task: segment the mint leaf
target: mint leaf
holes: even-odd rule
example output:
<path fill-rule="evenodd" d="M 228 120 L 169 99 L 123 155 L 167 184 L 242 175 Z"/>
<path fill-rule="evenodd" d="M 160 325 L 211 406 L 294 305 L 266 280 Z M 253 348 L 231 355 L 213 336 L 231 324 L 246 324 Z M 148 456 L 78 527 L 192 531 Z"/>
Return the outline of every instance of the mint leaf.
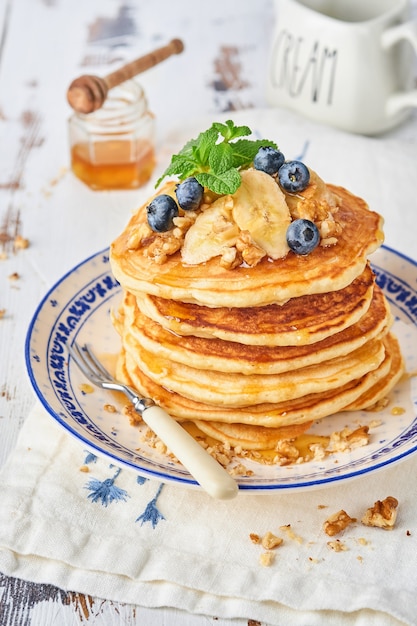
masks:
<path fill-rule="evenodd" d="M 208 162 L 209 157 L 211 149 L 216 143 L 218 136 L 218 132 L 212 127 L 206 131 L 202 132 L 198 137 L 192 149 L 193 154 L 196 161 L 203 168 Z M 183 152 L 181 150 L 180 154 Z"/>
<path fill-rule="evenodd" d="M 188 157 L 180 155 L 174 155 L 172 158 L 171 163 L 165 171 L 157 181 L 156 188 L 166 176 L 178 176 L 182 180 L 190 176 L 192 176 L 196 169 L 198 170 L 198 166 L 195 161 L 192 160 Z"/>
<path fill-rule="evenodd" d="M 231 141 L 231 140 L 241 136 L 246 136 L 251 134 L 251 129 L 247 126 L 235 126 L 232 120 L 228 120 L 225 124 L 219 123 L 213 123 L 212 128 L 215 128 L 223 137 L 227 142 Z"/>
<path fill-rule="evenodd" d="M 209 171 L 217 174 L 221 174 L 226 171 L 233 167 L 233 154 L 232 149 L 230 144 L 222 142 L 222 143 L 212 146 L 209 156 L 208 163 L 209 167 Z"/>
<path fill-rule="evenodd" d="M 215 193 L 220 195 L 233 194 L 239 187 L 241 183 L 241 178 L 239 172 L 233 168 L 220 175 L 218 175 L 211 173 L 201 173 L 195 174 L 195 177 L 200 184 L 210 189 Z"/>
<path fill-rule="evenodd" d="M 238 168 L 250 165 L 253 161 L 254 158 L 260 147 L 269 146 L 277 148 L 276 144 L 273 142 L 265 140 L 259 140 L 253 141 L 245 139 L 242 139 L 230 144 L 233 150 L 233 166 Z"/>
<path fill-rule="evenodd" d="M 228 120 L 224 123 L 214 122 L 210 128 L 200 133 L 197 138 L 187 142 L 177 155 L 173 155 L 169 166 L 158 180 L 156 186 L 167 176 L 176 176 L 181 180 L 194 175 L 200 184 L 218 194 L 234 193 L 241 183 L 239 169 L 250 166 L 259 148 L 265 146 L 277 147 L 275 143 L 267 140 L 254 140 L 241 138 L 251 135 L 252 131 L 248 126 L 236 126 L 232 120 Z"/>

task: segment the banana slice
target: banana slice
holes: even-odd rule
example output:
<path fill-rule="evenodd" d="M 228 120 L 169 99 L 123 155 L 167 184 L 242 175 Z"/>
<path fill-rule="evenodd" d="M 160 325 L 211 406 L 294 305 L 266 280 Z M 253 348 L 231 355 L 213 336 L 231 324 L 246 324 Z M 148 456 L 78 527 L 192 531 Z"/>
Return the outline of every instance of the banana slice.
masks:
<path fill-rule="evenodd" d="M 202 263 L 212 258 L 223 254 L 225 248 L 234 246 L 240 233 L 238 226 L 233 222 L 232 212 L 233 202 L 230 195 L 219 197 L 209 208 L 199 214 L 193 225 L 189 229 L 186 234 L 181 252 L 183 262 L 190 265 Z"/>
<path fill-rule="evenodd" d="M 242 184 L 233 195 L 233 209 L 232 214 L 235 222 L 241 230 L 248 230 L 254 242 L 265 251 L 270 258 L 277 259 L 286 256 L 289 250 L 286 238 L 286 232 L 291 221 L 291 217 L 284 194 L 271 176 L 259 170 L 245 170 L 241 172 Z"/>

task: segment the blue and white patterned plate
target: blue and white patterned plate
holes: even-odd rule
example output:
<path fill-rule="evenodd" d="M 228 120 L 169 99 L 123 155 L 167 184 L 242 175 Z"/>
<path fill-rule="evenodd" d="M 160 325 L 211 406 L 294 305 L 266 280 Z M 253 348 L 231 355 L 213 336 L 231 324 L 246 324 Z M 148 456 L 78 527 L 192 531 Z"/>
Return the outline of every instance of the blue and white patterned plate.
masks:
<path fill-rule="evenodd" d="M 66 353 L 66 342 L 88 342 L 94 347 L 97 355 L 109 363 L 118 353 L 120 342 L 110 320 L 110 310 L 117 308 L 121 295 L 121 288 L 112 276 L 107 249 L 83 262 L 68 273 L 50 290 L 38 307 L 28 330 L 25 352 L 27 368 L 32 385 L 42 404 L 52 417 L 87 449 L 110 460 L 114 464 L 129 468 L 143 476 L 194 487 L 198 486 L 186 470 L 147 444 L 140 429 L 131 425 L 122 410 L 126 400 L 96 388 L 89 394 L 81 386 L 85 381 Z M 371 428 L 371 444 L 351 451 L 332 455 L 319 462 L 314 461 L 285 467 L 264 465 L 244 460 L 253 472 L 253 476 L 238 478 L 239 487 L 247 492 L 274 493 L 278 490 L 296 490 L 317 488 L 363 475 L 397 462 L 415 452 L 417 448 L 417 376 L 405 378 L 397 387 L 390 405 L 379 413 L 342 413 L 314 425 L 313 432 L 325 435 L 348 426 L 353 428 L 379 420 L 381 425 Z M 390 301 L 396 320 L 394 329 L 400 341 L 407 364 L 407 371 L 417 373 L 417 263 L 384 246 L 371 257 L 378 282 Z M 103 408 L 110 403 L 118 410 L 112 414 Z"/>

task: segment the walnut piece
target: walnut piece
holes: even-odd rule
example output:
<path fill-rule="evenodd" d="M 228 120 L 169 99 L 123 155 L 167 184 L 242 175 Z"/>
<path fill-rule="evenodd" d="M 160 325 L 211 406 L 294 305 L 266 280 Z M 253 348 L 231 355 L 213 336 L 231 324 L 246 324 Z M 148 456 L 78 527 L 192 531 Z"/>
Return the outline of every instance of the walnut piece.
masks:
<path fill-rule="evenodd" d="M 291 524 L 285 524 L 287 525 L 280 526 L 280 530 L 285 531 L 289 539 L 293 540 L 300 544 L 303 543 L 303 539 L 292 530 Z"/>
<path fill-rule="evenodd" d="M 361 521 L 364 525 L 381 528 L 387 530 L 392 530 L 395 524 L 397 516 L 398 500 L 391 496 L 389 496 L 382 501 L 379 500 L 375 502 L 373 506 L 366 511 Z"/>
<path fill-rule="evenodd" d="M 266 256 L 266 252 L 255 243 L 251 237 L 248 231 L 241 231 L 238 238 L 236 242 L 236 248 L 241 254 L 242 258 L 245 263 L 251 267 L 255 266 L 259 263 L 262 258 Z"/>
<path fill-rule="evenodd" d="M 361 426 L 354 430 L 353 431 L 347 427 L 340 431 L 336 431 L 331 434 L 329 444 L 326 451 L 333 452 L 338 452 L 349 451 L 355 448 L 364 446 L 369 443 L 369 426 Z"/>
<path fill-rule="evenodd" d="M 351 518 L 344 510 L 341 510 L 336 513 L 332 515 L 324 522 L 323 527 L 326 534 L 330 536 L 333 536 L 341 532 L 349 525 L 357 521 L 355 518 Z"/>
<path fill-rule="evenodd" d="M 223 268 L 228 269 L 232 269 L 236 267 L 241 264 L 243 259 L 241 254 L 237 250 L 234 246 L 230 247 L 225 247 L 225 248 L 220 259 L 220 264 Z"/>
<path fill-rule="evenodd" d="M 129 418 L 129 422 L 131 426 L 135 426 L 138 424 L 143 422 L 141 415 L 136 411 L 133 405 L 134 404 L 129 403 L 125 405 L 124 404 L 122 411 L 123 415 L 124 415 Z"/>
<path fill-rule="evenodd" d="M 180 249 L 183 243 L 183 238 L 180 232 L 178 233 L 179 229 L 174 229 L 174 231 L 163 233 L 154 238 L 152 242 L 148 246 L 145 251 L 145 256 L 146 256 L 154 260 L 158 265 L 164 264 L 167 260 L 168 256 L 172 255 Z"/>
<path fill-rule="evenodd" d="M 300 455 L 299 451 L 295 445 L 293 445 L 293 440 L 284 440 L 286 439 L 278 441 L 275 447 L 275 451 L 277 452 L 277 462 L 282 466 L 288 465 L 296 462 Z"/>
<path fill-rule="evenodd" d="M 268 552 L 262 552 L 260 556 L 259 561 L 262 566 L 267 567 L 271 566 L 274 561 L 275 557 L 274 553 L 270 551 L 266 551 Z"/>
<path fill-rule="evenodd" d="M 283 539 L 273 534 L 272 532 L 268 531 L 262 538 L 261 542 L 263 547 L 267 550 L 272 550 L 278 547 L 283 543 Z"/>

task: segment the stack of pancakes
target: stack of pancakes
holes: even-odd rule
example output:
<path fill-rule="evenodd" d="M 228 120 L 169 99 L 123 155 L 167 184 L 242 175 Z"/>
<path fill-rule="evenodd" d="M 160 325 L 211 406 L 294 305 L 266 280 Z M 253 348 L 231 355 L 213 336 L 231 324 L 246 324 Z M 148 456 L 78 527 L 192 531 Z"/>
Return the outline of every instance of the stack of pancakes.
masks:
<path fill-rule="evenodd" d="M 382 218 L 367 207 L 366 203 L 343 188 L 327 185 L 327 192 L 337 197 L 337 218 L 341 231 L 334 245 L 320 245 L 308 255 L 301 256 L 289 251 L 284 258 L 273 260 L 266 256 L 251 268 L 244 263 L 229 269 L 222 267 L 218 257 L 193 265 L 183 264 L 180 249 L 160 264 L 146 253 L 146 245 L 132 246 L 132 241 L 146 222 L 146 204 L 136 212 L 123 232 L 111 245 L 111 262 L 114 275 L 123 287 L 123 299 L 113 320 L 123 342 L 117 368 L 117 376 L 157 403 L 178 420 L 194 422 L 203 433 L 232 446 L 247 449 L 272 449 L 279 440 L 294 437 L 309 428 L 313 421 L 344 411 L 368 408 L 384 399 L 403 373 L 403 363 L 398 343 L 390 331 L 392 319 L 385 297 L 375 283 L 367 256 L 383 242 Z M 169 181 L 162 190 L 174 196 L 175 183 Z"/>

